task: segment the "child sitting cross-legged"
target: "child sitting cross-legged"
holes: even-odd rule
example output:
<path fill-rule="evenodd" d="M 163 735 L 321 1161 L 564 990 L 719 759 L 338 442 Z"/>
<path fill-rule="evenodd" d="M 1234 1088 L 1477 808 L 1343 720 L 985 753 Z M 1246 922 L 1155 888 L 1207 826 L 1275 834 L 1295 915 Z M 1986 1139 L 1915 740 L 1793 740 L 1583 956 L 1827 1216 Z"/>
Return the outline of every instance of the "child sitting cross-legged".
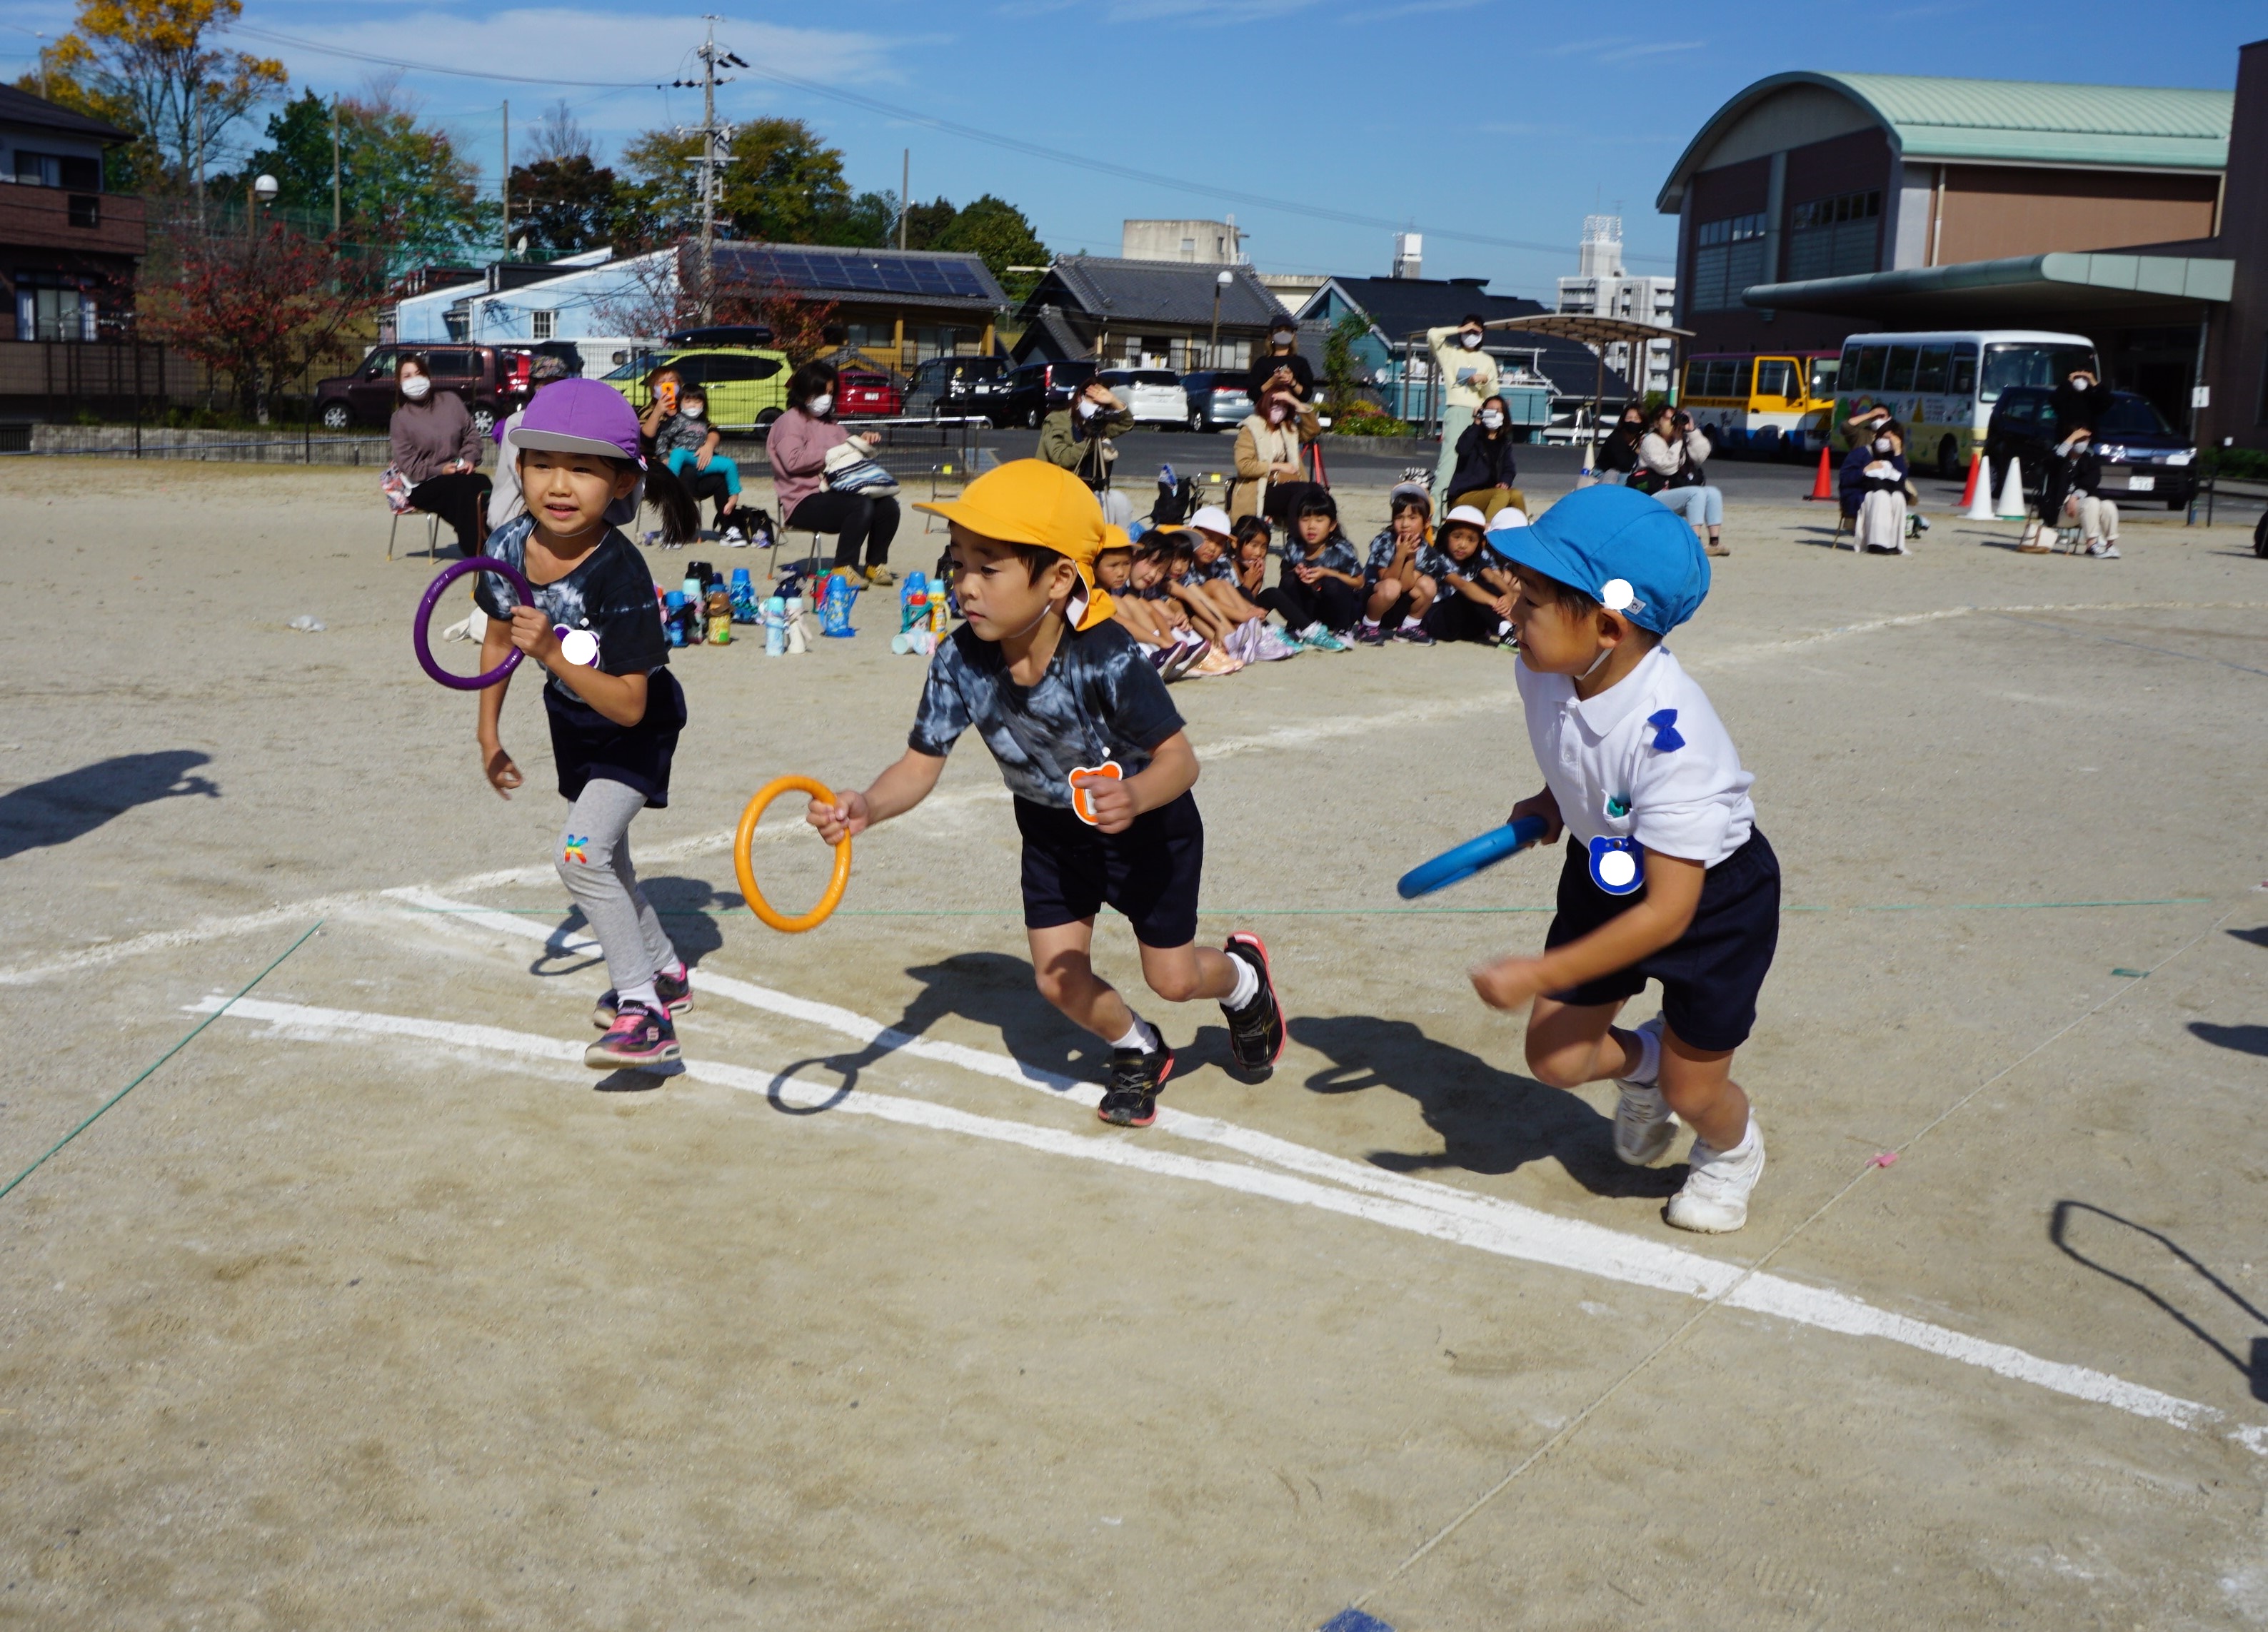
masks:
<path fill-rule="evenodd" d="M 1512 642 L 1511 614 L 1518 582 L 1484 540 L 1481 513 L 1476 507 L 1461 507 L 1452 511 L 1429 567 L 1441 591 L 1426 614 L 1428 630 L 1440 640 L 1510 645 Z"/>
<path fill-rule="evenodd" d="M 1747 1096 L 1730 1074 L 1734 1051 L 1748 1040 L 1776 946 L 1781 886 L 1777 857 L 1756 823 L 1749 775 L 1709 701 L 1663 642 L 1699 608 L 1709 585 L 1709 568 L 1693 533 L 1676 514 L 1629 488 L 1597 485 L 1558 500 L 1535 525 L 1497 535 L 1519 578 L 1512 616 L 1521 646 L 1516 680 L 1544 789 L 1513 806 L 1512 818 L 1540 817 L 1548 843 L 1572 839 L 1543 955 L 1509 957 L 1471 971 L 1475 989 L 1492 1008 L 1527 1008 L 1526 1062 L 1538 1081 L 1564 1089 L 1611 1078 L 1620 1086 L 1613 1145 L 1623 1162 L 1645 1166 L 1664 1154 L 1675 1136 L 1674 1114 L 1695 1129 L 1688 1175 L 1665 1212 L 1672 1226 L 1716 1233 L 1741 1229 L 1766 1158 Z M 1652 979 L 1662 984 L 1662 1012 L 1632 1030 L 1613 1026 L 1619 1010 Z"/>
<path fill-rule="evenodd" d="M 1433 643 L 1423 622 L 1440 588 L 1432 568 L 1431 500 L 1422 488 L 1414 485 L 1397 488 L 1390 496 L 1390 524 L 1372 540 L 1365 567 L 1366 612 L 1353 636 L 1357 643 L 1375 645 L 1392 638 L 1419 644 Z"/>
<path fill-rule="evenodd" d="M 1021 887 L 1030 952 L 1038 989 L 1064 1016 L 1111 1045 L 1109 1083 L 1096 1112 L 1105 1122 L 1146 1128 L 1176 1061 L 1171 1047 L 1091 966 L 1094 917 L 1107 903 L 1130 921 L 1149 988 L 1168 1003 L 1209 998 L 1220 1003 L 1238 1070 L 1250 1080 L 1267 1077 L 1282 1050 L 1285 1029 L 1260 937 L 1236 931 L 1219 952 L 1195 945 L 1204 830 L 1192 793 L 1199 762 L 1165 685 L 1111 617 L 1108 596 L 1092 583 L 1093 561 L 1106 533 L 1098 499 L 1072 473 L 1035 459 L 1008 462 L 969 482 L 960 499 L 922 505 L 949 522 L 955 592 L 966 620 L 933 657 L 905 754 L 864 790 L 811 802 L 806 818 L 830 843 L 912 810 L 936 785 L 954 743 L 973 725 L 993 753 L 1012 795 L 1022 844 Z"/>

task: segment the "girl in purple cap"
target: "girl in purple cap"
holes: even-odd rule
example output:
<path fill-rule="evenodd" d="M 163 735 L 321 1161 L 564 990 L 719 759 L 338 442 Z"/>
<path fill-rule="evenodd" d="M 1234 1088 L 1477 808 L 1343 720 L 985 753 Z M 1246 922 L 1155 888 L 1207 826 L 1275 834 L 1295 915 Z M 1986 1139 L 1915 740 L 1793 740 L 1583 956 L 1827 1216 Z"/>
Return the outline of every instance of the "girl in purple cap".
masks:
<path fill-rule="evenodd" d="M 585 1053 L 593 1067 L 653 1065 L 680 1057 L 670 1016 L 690 1006 L 688 972 L 638 884 L 628 843 L 628 826 L 641 808 L 666 805 L 672 754 L 687 717 L 682 692 L 669 672 L 654 583 L 644 559 L 619 526 L 634 517 L 641 496 L 658 506 L 672 540 L 692 537 L 698 525 L 688 494 L 666 470 L 646 468 L 637 418 L 622 395 L 599 382 L 571 379 L 544 387 L 505 438 L 503 452 L 516 467 L 526 511 L 490 534 L 486 552 L 517 569 L 534 590 L 536 605 L 523 605 L 500 574 L 482 573 L 475 597 L 490 619 L 482 648 L 482 672 L 496 668 L 514 648 L 547 671 L 543 691 L 561 795 L 572 803 L 554 856 L 558 874 L 601 945 L 614 987 L 600 997 L 593 1018 L 605 1034 Z M 522 774 L 501 744 L 497 725 L 510 676 L 479 693 L 476 736 L 485 776 L 502 798 L 522 784 Z"/>

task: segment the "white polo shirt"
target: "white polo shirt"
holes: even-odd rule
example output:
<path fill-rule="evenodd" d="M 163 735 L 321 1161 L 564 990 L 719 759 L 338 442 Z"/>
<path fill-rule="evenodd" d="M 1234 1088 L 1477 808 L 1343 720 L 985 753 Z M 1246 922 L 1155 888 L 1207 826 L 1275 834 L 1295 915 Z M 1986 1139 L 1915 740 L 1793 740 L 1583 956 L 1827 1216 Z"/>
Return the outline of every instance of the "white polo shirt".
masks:
<path fill-rule="evenodd" d="M 1755 812 L 1748 793 L 1755 777 L 1742 768 L 1734 744 L 1705 694 L 1665 645 L 1658 645 L 1622 681 L 1587 700 L 1577 698 L 1572 676 L 1535 673 L 1521 659 L 1515 672 L 1533 750 L 1571 835 L 1583 846 L 1595 838 L 1629 836 L 1649 850 L 1713 867 L 1738 850 L 1751 835 Z"/>

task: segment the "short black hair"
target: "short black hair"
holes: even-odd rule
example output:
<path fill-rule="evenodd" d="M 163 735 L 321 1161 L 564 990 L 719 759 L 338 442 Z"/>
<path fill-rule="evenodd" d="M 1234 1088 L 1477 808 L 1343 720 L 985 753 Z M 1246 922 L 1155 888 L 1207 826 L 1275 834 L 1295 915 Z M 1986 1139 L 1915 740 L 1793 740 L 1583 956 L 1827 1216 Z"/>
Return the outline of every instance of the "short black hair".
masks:
<path fill-rule="evenodd" d="M 1063 553 L 1043 546 L 1012 542 L 1008 547 L 1027 570 L 1028 581 L 1035 583 L 1039 577 L 1052 570 L 1057 563 L 1069 559 Z"/>
<path fill-rule="evenodd" d="M 1476 312 L 1469 312 L 1460 321 L 1459 327 L 1469 326 L 1485 327 L 1487 320 L 1483 315 Z"/>
<path fill-rule="evenodd" d="M 1297 518 L 1302 519 L 1312 515 L 1328 516 L 1336 525 L 1340 518 L 1334 497 L 1328 491 L 1318 489 L 1311 489 L 1298 505 Z"/>
<path fill-rule="evenodd" d="M 1584 618 L 1602 609 L 1602 604 L 1587 592 L 1543 574 L 1532 568 L 1513 563 L 1512 569 L 1530 597 L 1540 601 L 1550 601 L 1573 617 Z"/>
<path fill-rule="evenodd" d="M 813 359 L 797 369 L 787 382 L 785 393 L 790 408 L 803 408 L 816 395 L 834 393 L 837 384 L 837 371 L 827 363 Z"/>
<path fill-rule="evenodd" d="M 1249 538 L 1257 537 L 1265 544 L 1272 533 L 1266 517 L 1255 513 L 1245 516 L 1234 523 L 1232 536 L 1233 543 L 1240 545 Z"/>

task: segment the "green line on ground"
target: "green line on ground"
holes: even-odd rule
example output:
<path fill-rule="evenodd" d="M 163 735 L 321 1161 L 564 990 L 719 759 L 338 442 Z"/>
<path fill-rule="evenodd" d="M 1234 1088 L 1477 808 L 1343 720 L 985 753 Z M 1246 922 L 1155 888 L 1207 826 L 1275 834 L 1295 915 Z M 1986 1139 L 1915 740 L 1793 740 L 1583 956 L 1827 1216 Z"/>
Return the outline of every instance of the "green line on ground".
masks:
<path fill-rule="evenodd" d="M 145 1069 L 0 1189 L 0 1199 L 4 1197 L 91 1125 L 178 1054 L 237 1002 L 245 996 L 319 930 L 328 920 L 319 919 L 266 967 L 182 1037 Z"/>

